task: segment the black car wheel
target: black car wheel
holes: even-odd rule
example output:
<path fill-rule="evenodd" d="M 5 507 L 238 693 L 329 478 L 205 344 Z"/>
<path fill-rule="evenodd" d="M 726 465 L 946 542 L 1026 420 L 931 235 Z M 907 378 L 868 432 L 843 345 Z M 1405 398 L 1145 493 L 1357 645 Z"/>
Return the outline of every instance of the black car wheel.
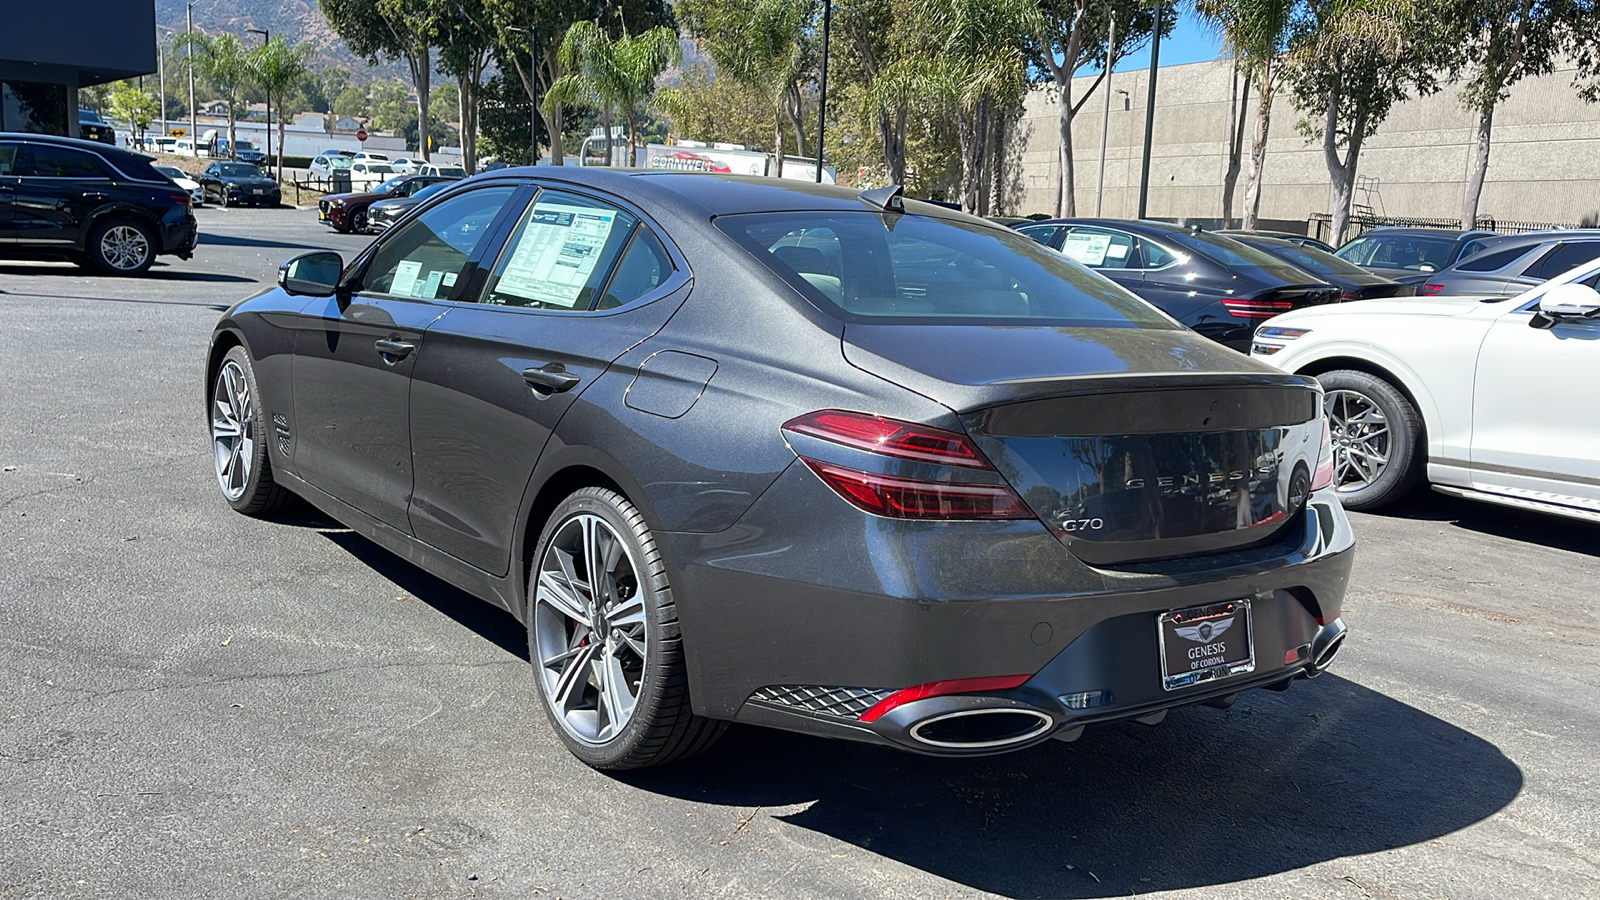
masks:
<path fill-rule="evenodd" d="M 1335 457 L 1334 485 L 1343 506 L 1352 510 L 1373 510 L 1395 502 L 1413 488 L 1423 472 L 1419 460 L 1422 432 L 1419 415 L 1404 394 L 1382 378 L 1358 370 L 1336 370 L 1318 377 L 1325 390 L 1325 407 L 1332 432 Z"/>
<path fill-rule="evenodd" d="M 368 220 L 367 211 L 363 209 L 355 211 L 351 219 L 351 229 L 354 233 L 363 234 L 367 232 L 368 226 Z"/>
<path fill-rule="evenodd" d="M 228 208 L 230 205 L 230 199 L 227 190 L 225 189 L 219 192 L 219 205 L 223 208 Z"/>
<path fill-rule="evenodd" d="M 540 537 L 529 574 L 527 615 L 529 648 L 545 711 L 569 750 L 594 769 L 626 769 L 655 765 L 689 756 L 710 746 L 726 728 L 725 723 L 697 717 L 690 710 L 686 670 L 673 597 L 657 547 L 640 513 L 626 498 L 608 488 L 590 487 L 570 495 L 553 511 Z"/>
<path fill-rule="evenodd" d="M 156 237 L 148 227 L 132 219 L 119 218 L 101 222 L 92 229 L 87 242 L 85 258 L 90 267 L 100 274 L 123 276 L 140 274 L 149 269 L 156 255 Z"/>
<path fill-rule="evenodd" d="M 215 473 L 224 497 L 236 511 L 251 515 L 267 515 L 281 508 L 288 499 L 288 491 L 276 483 L 272 474 L 268 450 L 269 443 L 264 437 L 257 382 L 249 356 L 243 347 L 236 346 L 227 352 L 213 382 L 209 400 Z"/>

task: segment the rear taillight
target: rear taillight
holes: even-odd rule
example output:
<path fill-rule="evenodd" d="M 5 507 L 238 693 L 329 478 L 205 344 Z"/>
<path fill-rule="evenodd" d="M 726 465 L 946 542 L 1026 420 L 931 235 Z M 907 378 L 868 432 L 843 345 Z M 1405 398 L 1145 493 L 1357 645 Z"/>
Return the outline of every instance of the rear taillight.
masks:
<path fill-rule="evenodd" d="M 1442 292 L 1444 285 L 1430 282 L 1422 284 L 1417 292 L 1418 295 L 1427 296 L 1439 295 Z"/>
<path fill-rule="evenodd" d="M 1322 436 L 1317 464 L 1311 480 L 1310 490 L 1315 491 L 1331 486 L 1333 482 L 1335 463 L 1330 420 L 1324 414 Z"/>
<path fill-rule="evenodd" d="M 173 203 L 182 206 L 187 206 L 191 205 L 192 199 L 188 193 L 169 193 L 168 200 Z"/>
<path fill-rule="evenodd" d="M 803 446 L 795 449 L 807 466 L 840 497 L 862 511 L 889 518 L 926 520 L 1025 519 L 1034 517 L 1013 490 L 1002 482 L 977 483 L 905 477 L 863 470 L 806 455 Z M 927 426 L 854 412 L 827 410 L 798 417 L 782 426 L 786 436 L 806 436 L 897 460 L 996 472 L 964 435 Z"/>
<path fill-rule="evenodd" d="M 1342 292 L 1340 298 L 1342 302 L 1356 301 L 1362 299 L 1360 295 L 1352 292 Z"/>
<path fill-rule="evenodd" d="M 1250 319 L 1269 319 L 1295 308 L 1293 302 L 1285 300 L 1270 300 L 1243 298 L 1222 298 L 1220 303 L 1235 317 Z"/>

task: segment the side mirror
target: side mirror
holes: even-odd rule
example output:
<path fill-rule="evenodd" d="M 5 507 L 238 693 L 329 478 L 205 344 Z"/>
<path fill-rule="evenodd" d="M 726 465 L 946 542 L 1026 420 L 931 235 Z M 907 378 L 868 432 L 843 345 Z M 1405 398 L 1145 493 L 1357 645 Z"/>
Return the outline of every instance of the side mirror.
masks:
<path fill-rule="evenodd" d="M 276 281 L 285 292 L 292 295 L 329 296 L 336 292 L 343 268 L 343 259 L 337 252 L 319 251 L 297 256 L 281 264 Z"/>
<path fill-rule="evenodd" d="M 1548 316 L 1557 317 L 1590 317 L 1600 313 L 1600 292 L 1584 284 L 1574 282 L 1558 285 L 1545 292 L 1539 302 L 1539 310 Z"/>

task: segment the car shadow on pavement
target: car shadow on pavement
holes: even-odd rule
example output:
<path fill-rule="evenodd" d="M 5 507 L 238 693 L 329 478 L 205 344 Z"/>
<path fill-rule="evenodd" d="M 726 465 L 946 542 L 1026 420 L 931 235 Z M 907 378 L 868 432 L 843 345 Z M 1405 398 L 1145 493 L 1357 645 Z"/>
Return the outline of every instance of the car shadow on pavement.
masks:
<path fill-rule="evenodd" d="M 202 232 L 198 238 L 198 243 L 204 245 L 217 245 L 239 247 L 254 247 L 313 250 L 328 250 L 328 246 L 242 237 Z"/>
<path fill-rule="evenodd" d="M 1524 784 L 1521 771 L 1494 746 L 1471 733 L 1358 684 L 1329 675 L 1282 693 L 1250 692 L 1227 712 L 1198 706 L 1174 711 L 1161 726 L 1119 725 L 1090 728 L 1076 744 L 1049 742 L 1014 754 L 976 759 L 941 759 L 754 728 L 736 729 L 706 755 L 673 767 L 619 775 L 623 782 L 664 795 L 742 808 L 808 805 L 778 818 L 970 887 L 1012 897 L 1098 898 L 1235 883 L 1319 863 L 1429 841 L 1484 820 L 1512 802 Z"/>
<path fill-rule="evenodd" d="M 1429 490 L 1419 490 L 1394 507 L 1375 514 L 1382 516 L 1440 522 L 1487 535 L 1531 543 L 1565 551 L 1600 557 L 1600 525 L 1582 520 L 1450 496 Z"/>

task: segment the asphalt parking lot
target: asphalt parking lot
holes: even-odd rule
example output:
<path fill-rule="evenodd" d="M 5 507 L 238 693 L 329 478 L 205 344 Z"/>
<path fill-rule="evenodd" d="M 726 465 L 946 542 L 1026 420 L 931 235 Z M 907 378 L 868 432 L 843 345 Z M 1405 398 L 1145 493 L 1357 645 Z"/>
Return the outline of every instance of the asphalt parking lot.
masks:
<path fill-rule="evenodd" d="M 212 323 L 228 305 L 267 286 L 280 260 L 312 248 L 354 253 L 369 239 L 328 233 L 309 210 L 203 210 L 195 259 L 164 259 L 143 279 L 93 278 L 66 264 L 0 264 L 0 897 L 567 897 L 853 897 L 1534 898 L 1600 897 L 1600 616 L 1600 527 L 1422 494 L 1390 516 L 1353 515 L 1361 546 L 1345 614 L 1352 636 L 1332 673 L 1284 693 L 1247 694 L 1231 709 L 1179 709 L 1159 727 L 1111 726 L 1008 756 L 957 762 L 753 729 L 735 730 L 709 755 L 666 769 L 609 777 L 568 756 L 540 713 L 518 623 L 309 511 L 270 523 L 233 514 L 215 488 L 202 402 L 202 358 Z"/>

